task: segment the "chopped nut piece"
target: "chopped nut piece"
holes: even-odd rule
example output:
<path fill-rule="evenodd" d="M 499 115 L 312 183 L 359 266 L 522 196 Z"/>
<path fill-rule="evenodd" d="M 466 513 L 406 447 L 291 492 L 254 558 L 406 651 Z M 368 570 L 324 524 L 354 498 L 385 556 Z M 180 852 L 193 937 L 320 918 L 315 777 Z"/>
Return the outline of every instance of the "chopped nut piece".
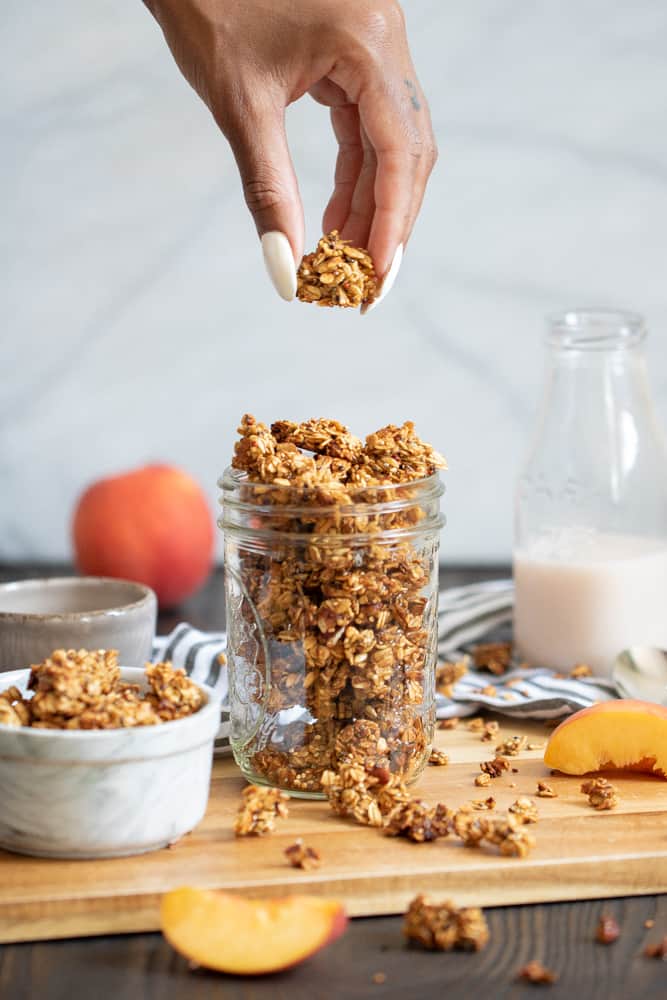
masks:
<path fill-rule="evenodd" d="M 577 679 L 592 676 L 593 670 L 586 664 L 582 663 L 576 665 L 570 670 L 569 675 L 570 678 Z"/>
<path fill-rule="evenodd" d="M 298 838 L 295 842 L 286 848 L 284 852 L 289 862 L 293 867 L 297 867 L 306 870 L 311 870 L 319 867 L 321 863 L 321 859 L 319 854 L 314 848 L 304 845 L 302 838 Z"/>
<path fill-rule="evenodd" d="M 457 681 L 468 672 L 469 658 L 465 657 L 459 661 L 453 662 L 443 662 L 436 667 L 436 690 L 446 697 L 451 698 L 453 693 L 453 688 Z"/>
<path fill-rule="evenodd" d="M 536 793 L 538 797 L 552 798 L 557 797 L 557 793 L 550 784 L 540 779 L 537 783 L 537 789 Z"/>
<path fill-rule="evenodd" d="M 287 817 L 288 811 L 287 802 L 290 796 L 278 789 L 253 785 L 249 785 L 242 791 L 242 802 L 239 808 L 234 827 L 236 837 L 253 835 L 258 837 L 271 832 L 275 829 L 275 817 Z"/>
<path fill-rule="evenodd" d="M 499 723 L 494 720 L 485 722 L 481 738 L 482 742 L 491 742 L 498 736 L 499 728 Z"/>
<path fill-rule="evenodd" d="M 376 278 L 372 260 L 367 251 L 352 247 L 349 242 L 340 238 L 337 229 L 319 239 L 316 251 L 304 256 L 297 272 L 297 298 L 305 302 L 314 302 L 323 306 L 357 307 L 364 303 L 373 301 L 377 293 Z"/>
<path fill-rule="evenodd" d="M 517 756 L 525 747 L 528 741 L 526 736 L 513 736 L 504 740 L 502 744 L 496 746 L 496 754 L 506 756 Z"/>
<path fill-rule="evenodd" d="M 539 816 L 536 804 L 529 797 L 518 797 L 509 807 L 509 812 L 513 814 L 523 823 L 529 824 L 538 822 Z"/>
<path fill-rule="evenodd" d="M 505 771 L 509 770 L 510 766 L 509 762 L 504 756 L 497 756 L 492 760 L 480 763 L 481 770 L 492 778 L 497 778 Z"/>
<path fill-rule="evenodd" d="M 610 944 L 615 942 L 620 935 L 620 928 L 616 920 L 613 916 L 603 914 L 599 920 L 595 935 L 596 940 L 600 943 L 605 944 Z"/>
<path fill-rule="evenodd" d="M 655 920 L 654 920 L 650 918 L 644 921 L 644 927 L 648 929 L 649 929 L 653 928 L 655 924 Z"/>
<path fill-rule="evenodd" d="M 384 984 L 387 978 L 384 972 L 379 971 L 373 974 L 372 978 L 372 982 L 377 985 Z"/>
<path fill-rule="evenodd" d="M 589 780 L 581 784 L 581 791 L 588 796 L 589 803 L 591 807 L 597 810 L 607 810 L 615 808 L 618 804 L 617 789 L 607 779 L 600 777 Z"/>
<path fill-rule="evenodd" d="M 510 643 L 486 643 L 477 645 L 472 651 L 472 654 L 475 665 L 478 669 L 484 669 L 488 670 L 495 675 L 500 676 L 506 672 L 511 664 L 512 648 Z"/>
<path fill-rule="evenodd" d="M 489 785 L 491 781 L 491 773 L 483 772 L 475 776 L 474 783 L 478 787 L 485 787 Z"/>
<path fill-rule="evenodd" d="M 390 836 L 403 836 L 415 842 L 428 842 L 447 836 L 449 832 L 449 826 L 452 813 L 445 805 L 439 803 L 435 807 L 431 807 L 422 801 L 413 799 L 406 803 L 398 805 L 388 818 L 385 833 Z"/>
<path fill-rule="evenodd" d="M 664 960 L 667 960 L 667 935 L 665 935 L 660 942 L 647 945 L 644 950 L 644 954 L 646 957 Z"/>
<path fill-rule="evenodd" d="M 520 968 L 517 974 L 517 978 L 528 982 L 532 984 L 552 984 L 557 981 L 558 975 L 553 971 L 545 967 L 542 963 L 537 960 L 533 960 Z"/>
<path fill-rule="evenodd" d="M 449 765 L 449 756 L 443 751 L 436 748 L 432 748 L 428 762 L 430 765 L 441 766 Z"/>
<path fill-rule="evenodd" d="M 488 927 L 482 910 L 476 907 L 458 908 L 450 901 L 435 903 L 427 896 L 419 894 L 410 904 L 405 916 L 404 925 L 404 934 L 410 942 L 417 943 L 426 949 L 448 951 L 454 949 L 474 950 L 479 951 L 485 947 L 489 938 Z"/>
<path fill-rule="evenodd" d="M 439 721 L 436 728 L 443 730 L 452 730 L 458 727 L 458 726 L 460 720 L 457 716 L 445 719 Z"/>

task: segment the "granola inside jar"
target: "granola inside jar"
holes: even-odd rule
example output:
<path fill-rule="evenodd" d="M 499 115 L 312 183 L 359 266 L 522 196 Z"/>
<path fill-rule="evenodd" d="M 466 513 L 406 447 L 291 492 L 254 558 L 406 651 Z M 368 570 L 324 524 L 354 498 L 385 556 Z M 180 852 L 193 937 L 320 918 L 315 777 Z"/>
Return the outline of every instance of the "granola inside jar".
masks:
<path fill-rule="evenodd" d="M 415 780 L 429 758 L 435 721 L 434 680 L 437 645 L 437 580 L 442 484 L 435 470 L 444 460 L 416 438 L 412 424 L 382 429 L 362 443 L 334 421 L 311 421 L 299 425 L 281 421 L 269 428 L 245 416 L 233 464 L 221 477 L 225 562 L 231 725 L 231 741 L 236 761 L 249 782 L 272 785 L 298 795 L 321 797 L 321 773 L 353 758 Z"/>

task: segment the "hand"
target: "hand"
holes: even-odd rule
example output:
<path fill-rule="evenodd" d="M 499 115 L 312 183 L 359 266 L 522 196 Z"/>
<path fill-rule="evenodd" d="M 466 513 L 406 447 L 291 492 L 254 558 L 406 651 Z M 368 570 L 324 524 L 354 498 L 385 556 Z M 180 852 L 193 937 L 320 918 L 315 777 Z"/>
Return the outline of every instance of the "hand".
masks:
<path fill-rule="evenodd" d="M 179 68 L 209 108 L 231 145 L 241 176 L 245 198 L 263 242 L 269 272 L 281 296 L 293 299 L 296 287 L 295 264 L 302 258 L 304 234 L 303 210 L 286 138 L 284 108 L 307 93 L 331 109 L 332 125 L 339 145 L 333 193 L 323 216 L 323 232 L 336 228 L 355 245 L 369 249 L 386 295 L 399 267 L 403 247 L 411 233 L 437 153 L 428 107 L 411 62 L 402 9 L 394 0 L 234 0 L 145 0 L 159 23 Z"/>

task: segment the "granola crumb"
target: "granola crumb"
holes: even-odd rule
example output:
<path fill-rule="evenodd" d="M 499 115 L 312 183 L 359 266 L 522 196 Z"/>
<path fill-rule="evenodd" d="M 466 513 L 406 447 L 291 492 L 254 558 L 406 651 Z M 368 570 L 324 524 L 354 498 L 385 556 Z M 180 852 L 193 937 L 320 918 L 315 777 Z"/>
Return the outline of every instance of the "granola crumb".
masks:
<path fill-rule="evenodd" d="M 385 984 L 387 978 L 386 974 L 381 971 L 377 971 L 379 972 L 374 973 L 372 977 L 372 982 L 377 985 Z"/>
<path fill-rule="evenodd" d="M 581 792 L 588 796 L 589 805 L 596 810 L 609 810 L 615 808 L 619 802 L 616 788 L 606 778 L 598 777 L 584 782 L 581 786 Z"/>
<path fill-rule="evenodd" d="M 660 942 L 649 944 L 645 947 L 643 953 L 645 957 L 663 960 L 667 960 L 667 935 L 665 935 Z"/>
<path fill-rule="evenodd" d="M 234 832 L 237 837 L 246 836 L 261 836 L 274 831 L 276 817 L 286 818 L 288 814 L 287 802 L 289 798 L 288 794 L 277 789 L 263 786 L 250 785 L 242 790 L 242 801 L 238 811 L 234 826 Z"/>
<path fill-rule="evenodd" d="M 458 661 L 446 661 L 436 666 L 435 683 L 437 692 L 448 698 L 452 698 L 454 685 L 460 679 L 468 672 L 469 660 L 467 656 Z"/>
<path fill-rule="evenodd" d="M 515 735 L 506 739 L 499 745 L 495 749 L 496 755 L 509 756 L 516 756 L 525 748 L 528 741 L 527 737 Z"/>
<path fill-rule="evenodd" d="M 457 728 L 459 724 L 460 718 L 458 717 L 453 717 L 441 720 L 437 723 L 437 728 L 441 730 L 452 730 Z"/>
<path fill-rule="evenodd" d="M 493 719 L 489 721 L 485 722 L 481 736 L 481 742 L 491 742 L 498 737 L 499 729 L 499 723 Z"/>
<path fill-rule="evenodd" d="M 500 676 L 508 670 L 511 664 L 512 650 L 512 644 L 507 643 L 490 643 L 478 644 L 472 651 L 473 660 L 475 665 L 478 669 L 485 669 L 497 676 Z"/>
<path fill-rule="evenodd" d="M 544 742 L 528 742 L 526 749 L 530 751 L 536 751 L 543 750 L 545 745 Z"/>
<path fill-rule="evenodd" d="M 552 798 L 557 797 L 557 793 L 551 785 L 545 781 L 542 780 L 538 780 L 536 793 L 538 797 Z"/>
<path fill-rule="evenodd" d="M 646 929 L 650 929 L 654 927 L 655 923 L 654 919 L 649 918 L 644 921 L 644 926 Z"/>
<path fill-rule="evenodd" d="M 482 732 L 484 729 L 485 723 L 482 717 L 476 716 L 468 720 L 466 724 L 467 729 L 472 732 Z"/>
<path fill-rule="evenodd" d="M 497 689 L 494 685 L 490 684 L 480 689 L 480 694 L 490 697 L 496 697 L 498 692 L 497 693 Z"/>
<path fill-rule="evenodd" d="M 377 291 L 376 277 L 372 259 L 366 250 L 352 247 L 349 241 L 341 239 L 336 229 L 319 239 L 315 252 L 304 255 L 297 273 L 297 299 L 322 306 L 355 307 L 374 301 Z"/>
<path fill-rule="evenodd" d="M 449 764 L 449 756 L 444 751 L 432 747 L 428 762 L 430 765 L 441 766 L 445 766 Z"/>
<path fill-rule="evenodd" d="M 610 915 L 603 914 L 600 918 L 596 929 L 595 936 L 596 941 L 603 944 L 610 944 L 615 942 L 620 936 L 620 928 L 615 918 Z"/>
<path fill-rule="evenodd" d="M 509 812 L 515 815 L 522 823 L 527 824 L 537 823 L 539 818 L 537 807 L 533 800 L 527 797 L 523 796 L 516 799 L 509 807 Z"/>
<path fill-rule="evenodd" d="M 485 787 L 489 785 L 491 781 L 491 777 L 490 773 L 486 772 L 482 772 L 476 776 L 474 780 L 474 784 L 479 787 Z"/>
<path fill-rule="evenodd" d="M 547 968 L 539 960 L 532 960 L 518 970 L 517 978 L 533 984 L 546 985 L 556 983 L 558 976 L 554 971 Z"/>
<path fill-rule="evenodd" d="M 416 943 L 426 949 L 446 951 L 457 949 L 480 951 L 488 944 L 489 935 L 488 926 L 482 910 L 476 907 L 457 908 L 451 901 L 435 902 L 425 895 L 421 894 L 412 900 L 405 915 L 403 931 L 408 941 Z"/>
<path fill-rule="evenodd" d="M 286 848 L 284 852 L 288 861 L 293 867 L 300 868 L 304 870 L 312 870 L 320 867 L 321 863 L 320 853 L 310 846 L 305 845 L 302 838 L 298 838 L 295 842 Z"/>
<path fill-rule="evenodd" d="M 578 679 L 592 676 L 593 672 L 590 666 L 584 663 L 582 663 L 574 666 L 570 671 L 568 676 L 573 679 Z"/>
<path fill-rule="evenodd" d="M 493 796 L 489 796 L 485 799 L 477 799 L 471 800 L 471 805 L 474 810 L 481 811 L 487 811 L 495 809 L 496 805 L 496 801 Z"/>

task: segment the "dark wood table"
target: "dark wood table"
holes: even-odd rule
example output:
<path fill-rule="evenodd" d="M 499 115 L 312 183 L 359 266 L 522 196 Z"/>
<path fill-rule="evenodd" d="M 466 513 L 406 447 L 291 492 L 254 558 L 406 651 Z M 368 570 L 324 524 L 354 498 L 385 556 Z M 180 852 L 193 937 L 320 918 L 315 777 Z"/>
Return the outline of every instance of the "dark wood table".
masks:
<path fill-rule="evenodd" d="M 345 936 L 298 968 L 272 977 L 241 979 L 191 971 L 157 933 L 0 946 L 0 1000 L 207 1000 L 224 997 L 230 1000 L 344 998 L 350 1000 L 363 997 L 450 1000 L 474 997 L 486 1000 L 527 996 L 534 990 L 545 990 L 549 997 L 573 1000 L 633 1000 L 667 997 L 667 962 L 644 957 L 642 952 L 649 935 L 643 923 L 648 919 L 656 921 L 650 939 L 667 933 L 667 897 L 663 895 L 608 900 L 493 908 L 486 912 L 491 934 L 489 945 L 482 953 L 427 953 L 407 948 L 402 939 L 400 917 L 354 919 Z M 176 612 L 161 616 L 159 630 L 166 631 L 181 619 L 201 628 L 220 627 L 223 611 L 221 574 L 215 573 L 205 588 Z M 536 958 L 560 974 L 556 985 L 534 987 L 515 980 L 517 968 Z M 449 586 L 507 574 L 507 567 L 471 567 L 443 570 L 443 583 Z M 622 928 L 617 943 L 604 947 L 593 940 L 600 914 L 613 914 Z M 0 566 L 0 580 L 40 575 L 38 567 Z M 374 983 L 375 973 L 385 974 L 384 983 Z"/>

